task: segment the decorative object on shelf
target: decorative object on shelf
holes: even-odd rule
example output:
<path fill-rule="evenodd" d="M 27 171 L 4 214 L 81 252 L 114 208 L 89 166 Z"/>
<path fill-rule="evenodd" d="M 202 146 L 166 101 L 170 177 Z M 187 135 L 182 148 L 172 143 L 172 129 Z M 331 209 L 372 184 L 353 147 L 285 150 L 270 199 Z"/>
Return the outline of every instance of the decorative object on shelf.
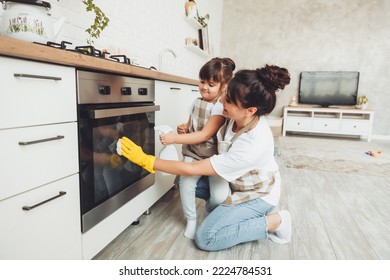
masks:
<path fill-rule="evenodd" d="M 191 38 L 186 38 L 185 41 L 185 45 L 188 45 L 186 46 L 191 45 L 197 46 L 199 45 L 198 40 L 199 39 Z"/>
<path fill-rule="evenodd" d="M 186 17 L 189 18 L 195 18 L 203 28 L 206 28 L 208 25 L 207 21 L 210 19 L 210 15 L 209 14 L 203 15 L 205 16 L 200 16 L 197 7 L 196 2 L 193 0 L 188 0 L 185 4 L 185 9 Z"/>
<path fill-rule="evenodd" d="M 93 11 L 95 14 L 95 18 L 93 23 L 90 27 L 85 30 L 89 35 L 89 38 L 86 40 L 88 44 L 92 44 L 94 43 L 93 38 L 97 38 L 96 39 L 100 37 L 100 33 L 107 27 L 110 20 L 109 19 L 105 14 L 98 6 L 94 4 L 94 0 L 82 0 L 82 3 L 85 4 L 87 13 L 88 12 Z"/>
<path fill-rule="evenodd" d="M 198 18 L 198 14 L 196 2 L 193 0 L 188 0 L 185 4 L 185 12 L 187 17 L 189 17 Z"/>
<path fill-rule="evenodd" d="M 199 47 L 207 53 L 209 53 L 209 43 L 208 32 L 208 28 L 202 28 L 198 30 L 199 42 Z"/>
<path fill-rule="evenodd" d="M 291 103 L 288 105 L 293 107 L 298 105 L 296 101 L 296 97 L 295 95 L 292 99 Z"/>
<path fill-rule="evenodd" d="M 357 106 L 355 107 L 363 109 L 367 109 L 368 105 L 368 98 L 364 95 L 360 96 L 359 95 L 357 102 Z"/>
<path fill-rule="evenodd" d="M 204 27 L 202 28 L 206 28 L 208 25 L 207 21 L 210 19 L 210 18 L 209 14 L 204 15 L 206 16 L 199 16 L 199 14 L 197 19 L 199 23 Z"/>

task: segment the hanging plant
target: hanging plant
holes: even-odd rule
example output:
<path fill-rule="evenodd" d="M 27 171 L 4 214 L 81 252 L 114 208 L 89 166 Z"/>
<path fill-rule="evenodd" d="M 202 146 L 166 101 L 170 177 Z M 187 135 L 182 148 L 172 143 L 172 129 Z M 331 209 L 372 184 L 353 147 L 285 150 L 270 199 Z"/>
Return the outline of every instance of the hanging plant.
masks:
<path fill-rule="evenodd" d="M 102 31 L 108 26 L 109 20 L 109 19 L 105 14 L 99 7 L 94 4 L 94 0 L 82 0 L 82 3 L 85 4 L 87 13 L 88 12 L 92 12 L 91 11 L 95 13 L 95 18 L 93 23 L 90 27 L 86 29 L 86 33 L 90 34 L 89 35 L 89 38 L 86 40 L 88 44 L 93 44 L 94 42 L 93 38 L 99 38 Z"/>
<path fill-rule="evenodd" d="M 100 33 L 107 27 L 110 20 L 100 8 L 94 4 L 94 0 L 82 0 L 82 2 L 86 7 L 86 11 L 89 12 L 94 12 L 95 16 L 94 22 L 93 23 L 90 27 L 85 30 L 89 35 L 89 38 L 85 41 L 89 44 L 93 44 L 94 42 L 93 38 L 97 38 L 96 39 L 100 37 Z"/>
<path fill-rule="evenodd" d="M 208 24 L 207 21 L 208 21 L 210 17 L 209 14 L 207 14 L 203 16 L 198 16 L 197 21 L 198 19 L 198 22 L 203 26 L 201 27 L 206 28 Z"/>

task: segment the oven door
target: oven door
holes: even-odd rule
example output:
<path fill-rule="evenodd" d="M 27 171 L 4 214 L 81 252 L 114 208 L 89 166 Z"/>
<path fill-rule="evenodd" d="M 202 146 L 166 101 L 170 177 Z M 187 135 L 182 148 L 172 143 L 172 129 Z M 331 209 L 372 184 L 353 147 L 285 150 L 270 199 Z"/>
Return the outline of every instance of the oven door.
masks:
<path fill-rule="evenodd" d="M 160 107 L 153 104 L 114 108 L 95 108 L 90 105 L 81 105 L 79 109 L 79 126 L 80 188 L 82 232 L 85 232 L 104 219 L 154 183 L 155 176 L 142 168 L 116 153 L 116 145 L 119 138 L 126 136 L 142 148 L 145 153 L 154 155 L 155 151 L 155 113 Z"/>

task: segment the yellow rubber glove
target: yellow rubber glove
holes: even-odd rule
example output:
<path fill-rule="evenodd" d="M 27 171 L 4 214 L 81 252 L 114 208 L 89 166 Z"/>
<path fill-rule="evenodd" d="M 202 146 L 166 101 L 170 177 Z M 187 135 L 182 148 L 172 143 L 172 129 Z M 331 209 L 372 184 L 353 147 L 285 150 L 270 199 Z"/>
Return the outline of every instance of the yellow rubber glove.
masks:
<path fill-rule="evenodd" d="M 155 170 L 153 169 L 155 160 L 155 156 L 145 154 L 140 146 L 137 145 L 127 137 L 123 137 L 119 140 L 120 142 L 120 149 L 121 153 L 120 154 L 122 155 L 132 162 L 142 167 L 151 173 L 155 173 Z"/>

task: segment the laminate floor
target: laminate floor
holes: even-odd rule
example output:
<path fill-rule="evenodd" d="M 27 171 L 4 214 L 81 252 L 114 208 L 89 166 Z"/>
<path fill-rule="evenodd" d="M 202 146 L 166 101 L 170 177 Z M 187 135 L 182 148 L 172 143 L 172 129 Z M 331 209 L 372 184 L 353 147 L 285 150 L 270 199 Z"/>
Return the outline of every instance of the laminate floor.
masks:
<path fill-rule="evenodd" d="M 390 207 L 390 179 L 385 177 L 338 173 L 289 168 L 284 166 L 281 157 L 277 157 L 283 181 L 283 188 L 280 203 L 276 210 L 285 209 L 290 211 L 293 221 L 293 230 L 292 241 L 285 245 L 279 245 L 267 240 L 261 240 L 238 245 L 228 249 L 215 252 L 207 252 L 199 250 L 192 241 L 184 237 L 185 219 L 182 211 L 179 193 L 179 189 L 173 188 L 168 192 L 154 205 L 150 209 L 150 214 L 140 217 L 140 224 L 130 226 L 125 230 L 94 258 L 100 260 L 219 260 L 364 260 L 390 260 L 390 225 L 389 221 Z M 203 201 L 198 200 L 198 218 L 200 222 L 206 214 Z M 384 142 L 384 152 L 390 152 L 390 142 Z M 302 139 L 302 147 L 306 145 Z"/>

